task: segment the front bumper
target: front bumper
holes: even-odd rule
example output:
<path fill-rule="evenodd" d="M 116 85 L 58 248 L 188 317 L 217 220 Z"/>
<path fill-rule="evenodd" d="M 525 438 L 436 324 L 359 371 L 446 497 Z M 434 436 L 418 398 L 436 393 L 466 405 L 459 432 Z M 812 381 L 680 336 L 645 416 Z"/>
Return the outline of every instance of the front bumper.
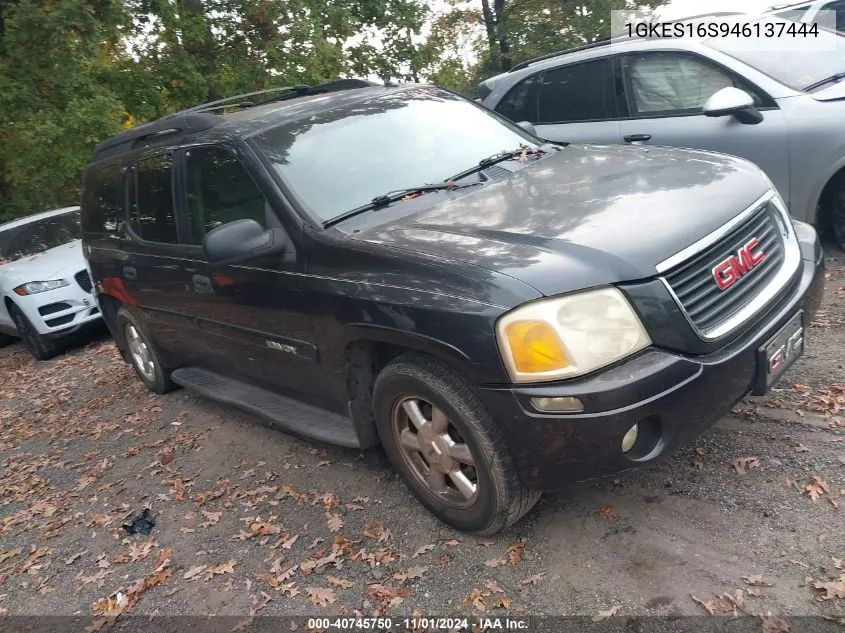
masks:
<path fill-rule="evenodd" d="M 556 490 L 578 483 L 609 477 L 645 466 L 692 442 L 732 409 L 734 405 L 752 391 L 758 372 L 758 350 L 802 309 L 806 312 L 804 322 L 806 327 L 820 304 L 824 286 L 823 258 L 814 233 L 810 235 L 803 231 L 801 279 L 792 285 L 787 297 L 781 298 L 760 320 L 757 326 L 717 352 L 698 356 L 687 356 L 653 347 L 630 359 L 607 370 L 580 380 L 539 386 L 477 387 L 477 393 L 500 426 L 521 478 L 527 486 L 537 490 Z M 530 403 L 532 397 L 576 396 L 583 401 L 585 412 L 573 414 L 550 414 L 538 412 Z M 649 451 L 633 457 L 621 452 L 622 438 L 634 424 L 640 424 L 641 434 L 654 441 Z"/>

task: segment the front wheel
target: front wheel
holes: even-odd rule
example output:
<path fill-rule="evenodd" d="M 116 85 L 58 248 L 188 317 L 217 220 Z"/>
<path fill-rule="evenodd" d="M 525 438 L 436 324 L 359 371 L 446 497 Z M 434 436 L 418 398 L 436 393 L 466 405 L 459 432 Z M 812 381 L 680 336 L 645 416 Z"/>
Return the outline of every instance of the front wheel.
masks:
<path fill-rule="evenodd" d="M 9 311 L 17 329 L 27 349 L 36 360 L 42 361 L 47 360 L 55 356 L 60 351 L 58 345 L 53 341 L 42 336 L 18 307 L 13 305 Z"/>
<path fill-rule="evenodd" d="M 498 428 L 464 379 L 435 358 L 406 353 L 385 367 L 376 380 L 373 397 L 378 432 L 389 459 L 419 500 L 438 518 L 457 529 L 484 535 L 494 534 L 514 523 L 536 503 L 540 494 L 526 488 L 519 479 L 511 457 Z"/>

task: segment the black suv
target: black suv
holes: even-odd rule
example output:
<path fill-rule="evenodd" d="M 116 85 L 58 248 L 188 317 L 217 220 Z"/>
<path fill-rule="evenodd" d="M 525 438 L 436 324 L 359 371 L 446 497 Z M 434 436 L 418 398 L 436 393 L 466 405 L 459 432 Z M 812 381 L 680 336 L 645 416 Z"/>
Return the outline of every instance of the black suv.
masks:
<path fill-rule="evenodd" d="M 150 389 L 162 394 L 177 384 L 253 412 L 289 432 L 342 446 L 368 448 L 380 444 L 417 497 L 440 519 L 461 529 L 489 535 L 514 522 L 535 504 L 540 492 L 645 466 L 699 436 L 748 393 L 763 394 L 802 351 L 804 328 L 819 302 L 823 281 L 822 253 L 813 227 L 790 219 L 782 201 L 760 169 L 745 161 L 712 153 L 676 149 L 553 145 L 459 95 L 428 85 L 378 86 L 347 79 L 332 84 L 245 95 L 184 111 L 119 134 L 99 145 L 84 178 L 83 238 L 103 314 L 123 355 Z"/>

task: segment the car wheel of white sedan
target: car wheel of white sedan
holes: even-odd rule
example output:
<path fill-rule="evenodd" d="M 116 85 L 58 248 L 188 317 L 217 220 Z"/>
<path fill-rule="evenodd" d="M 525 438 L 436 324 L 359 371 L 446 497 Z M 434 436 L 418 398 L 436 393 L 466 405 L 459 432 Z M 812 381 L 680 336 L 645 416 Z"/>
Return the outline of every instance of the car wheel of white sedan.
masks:
<path fill-rule="evenodd" d="M 15 306 L 11 306 L 10 310 L 10 314 L 21 337 L 27 349 L 36 360 L 42 361 L 53 357 L 59 352 L 59 348 L 55 342 L 47 339 L 38 333 L 23 313 Z"/>

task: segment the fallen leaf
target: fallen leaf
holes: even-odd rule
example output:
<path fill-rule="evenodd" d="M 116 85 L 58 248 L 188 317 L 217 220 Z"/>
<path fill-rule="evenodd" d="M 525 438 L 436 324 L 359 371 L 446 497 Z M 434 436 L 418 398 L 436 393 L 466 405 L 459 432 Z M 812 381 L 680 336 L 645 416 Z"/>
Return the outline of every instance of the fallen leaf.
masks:
<path fill-rule="evenodd" d="M 480 542 L 480 545 L 486 548 L 488 548 L 494 544 L 495 544 L 495 541 L 485 539 Z"/>
<path fill-rule="evenodd" d="M 826 482 L 820 477 L 814 474 L 810 479 L 803 487 L 802 490 L 803 494 L 808 495 L 815 503 L 819 497 L 825 494 L 829 494 L 829 488 Z"/>
<path fill-rule="evenodd" d="M 488 581 L 485 586 L 491 593 L 496 594 L 502 594 L 505 592 L 501 588 L 496 581 Z"/>
<path fill-rule="evenodd" d="M 336 601 L 336 596 L 334 591 L 329 588 L 323 588 L 307 587 L 306 591 L 309 601 L 318 606 L 327 606 Z"/>
<path fill-rule="evenodd" d="M 212 512 L 205 510 L 201 510 L 201 514 L 207 521 L 200 523 L 200 527 L 207 528 L 212 526 L 218 524 L 222 515 L 222 511 L 220 512 Z"/>
<path fill-rule="evenodd" d="M 762 633 L 789 633 L 790 630 L 788 624 L 783 620 L 775 616 L 768 612 L 765 616 L 761 616 L 762 620 Z"/>
<path fill-rule="evenodd" d="M 485 562 L 485 566 L 493 568 L 501 566 L 507 565 L 508 561 L 502 558 L 493 558 L 495 559 L 490 559 Z"/>
<path fill-rule="evenodd" d="M 326 512 L 327 523 L 328 527 L 331 532 L 339 532 L 344 526 L 344 522 L 342 518 L 339 514 L 335 513 Z"/>
<path fill-rule="evenodd" d="M 747 596 L 758 597 L 762 597 L 767 594 L 763 591 L 752 587 L 744 589 Z"/>
<path fill-rule="evenodd" d="M 198 577 L 200 575 L 207 569 L 207 565 L 201 565 L 190 568 L 182 577 L 186 580 L 191 580 Z"/>
<path fill-rule="evenodd" d="M 23 550 L 20 548 L 16 548 L 6 552 L 0 553 L 0 564 L 8 560 L 21 554 Z M 82 555 L 81 553 L 71 560 L 68 564 L 72 563 L 75 559 Z"/>
<path fill-rule="evenodd" d="M 426 566 L 414 566 L 407 569 L 406 575 L 408 579 L 412 579 L 421 578 L 429 568 Z"/>
<path fill-rule="evenodd" d="M 355 583 L 351 581 L 330 575 L 326 575 L 326 580 L 332 585 L 336 587 L 343 588 L 349 588 L 353 587 Z"/>
<path fill-rule="evenodd" d="M 268 604 L 271 599 L 269 595 L 262 591 L 260 600 L 257 596 L 251 596 L 250 605 L 250 615 L 253 616 L 255 615 Z"/>
<path fill-rule="evenodd" d="M 415 558 L 420 556 L 434 549 L 436 545 L 432 544 L 428 544 L 422 546 L 415 551 L 411 558 Z"/>
<path fill-rule="evenodd" d="M 845 598 L 845 574 L 843 574 L 838 582 L 824 582 L 818 581 L 813 583 L 813 587 L 822 593 L 818 596 L 821 601 L 822 600 L 840 599 Z"/>
<path fill-rule="evenodd" d="M 541 572 L 530 576 L 519 582 L 519 585 L 522 587 L 538 583 L 545 575 L 545 572 Z"/>
<path fill-rule="evenodd" d="M 592 617 L 592 622 L 598 622 L 608 618 L 615 615 L 622 605 L 616 605 L 605 611 L 599 611 L 597 615 Z"/>
<path fill-rule="evenodd" d="M 452 539 L 450 540 L 445 541 L 444 545 L 451 547 L 454 547 L 459 545 L 459 541 L 457 540 Z"/>
<path fill-rule="evenodd" d="M 78 559 L 89 552 L 86 550 L 83 551 L 75 554 L 71 556 L 64 560 L 66 565 L 70 565 L 74 563 Z M 0 556 L 0 562 L 3 562 L 2 556 Z"/>
<path fill-rule="evenodd" d="M 751 586 L 771 587 L 775 586 L 774 583 L 770 583 L 762 579 L 762 575 L 743 576 L 742 580 L 747 584 Z"/>
<path fill-rule="evenodd" d="M 525 547 L 525 543 L 519 542 L 511 545 L 507 548 L 508 564 L 514 568 L 522 559 Z"/>
<path fill-rule="evenodd" d="M 804 446 L 800 443 L 796 443 L 798 444 L 794 447 L 795 452 L 797 453 L 801 453 L 810 452 L 810 449 Z"/>
<path fill-rule="evenodd" d="M 702 606 L 710 615 L 714 615 L 718 612 L 726 613 L 727 612 L 733 611 L 733 606 L 722 601 L 717 597 L 708 597 L 705 601 L 691 594 L 691 598 Z"/>
<path fill-rule="evenodd" d="M 288 535 L 279 541 L 279 546 L 283 549 L 289 550 L 291 548 L 298 538 L 298 535 Z"/>
<path fill-rule="evenodd" d="M 477 610 L 482 611 L 486 611 L 486 604 L 484 598 L 491 595 L 490 592 L 484 589 L 477 588 L 473 588 L 469 594 L 463 598 L 462 603 L 465 604 L 470 604 Z"/>
<path fill-rule="evenodd" d="M 607 505 L 599 509 L 599 515 L 605 518 L 610 519 L 614 519 L 618 518 L 618 514 L 616 510 L 611 506 Z"/>
<path fill-rule="evenodd" d="M 759 468 L 760 463 L 757 457 L 742 457 L 734 459 L 730 462 L 730 466 L 734 468 L 738 474 L 743 474 L 747 470 Z"/>
<path fill-rule="evenodd" d="M 221 564 L 207 569 L 204 579 L 206 582 L 212 579 L 214 576 L 234 573 L 234 567 L 238 562 L 231 560 L 227 563 Z"/>

